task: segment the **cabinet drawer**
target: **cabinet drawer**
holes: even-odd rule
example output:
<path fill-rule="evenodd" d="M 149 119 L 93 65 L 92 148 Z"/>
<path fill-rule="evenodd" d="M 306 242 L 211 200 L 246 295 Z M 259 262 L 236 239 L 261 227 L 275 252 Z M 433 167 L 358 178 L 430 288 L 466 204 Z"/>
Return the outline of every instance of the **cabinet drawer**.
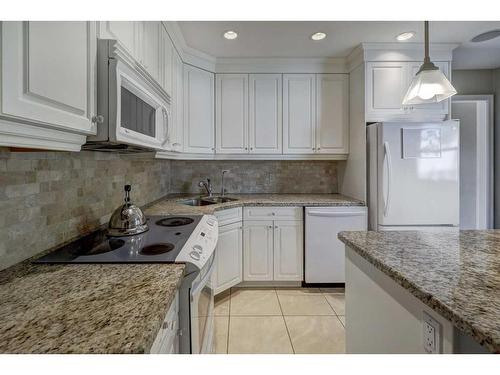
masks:
<path fill-rule="evenodd" d="M 289 220 L 302 220 L 303 214 L 303 207 L 245 207 L 244 210 L 244 220 L 268 220 L 272 219 Z"/>
<path fill-rule="evenodd" d="M 238 222 L 242 220 L 242 209 L 243 208 L 240 207 L 236 208 L 228 209 L 217 211 L 216 210 L 215 215 L 218 220 L 218 223 L 219 227 L 224 225 L 231 224 L 235 222 Z"/>

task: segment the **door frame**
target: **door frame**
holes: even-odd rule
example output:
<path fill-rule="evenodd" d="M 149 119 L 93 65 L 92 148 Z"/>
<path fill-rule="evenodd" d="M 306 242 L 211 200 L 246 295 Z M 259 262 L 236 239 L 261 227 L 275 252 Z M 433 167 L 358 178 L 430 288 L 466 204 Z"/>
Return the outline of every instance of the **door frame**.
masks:
<path fill-rule="evenodd" d="M 477 121 L 478 127 L 476 141 L 476 155 L 477 165 L 476 188 L 478 193 L 476 197 L 476 227 L 489 229 L 494 227 L 494 212 L 493 208 L 494 198 L 493 182 L 494 172 L 494 106 L 493 95 L 457 95 L 452 97 L 452 104 L 461 103 L 475 103 L 478 110 L 478 116 Z"/>

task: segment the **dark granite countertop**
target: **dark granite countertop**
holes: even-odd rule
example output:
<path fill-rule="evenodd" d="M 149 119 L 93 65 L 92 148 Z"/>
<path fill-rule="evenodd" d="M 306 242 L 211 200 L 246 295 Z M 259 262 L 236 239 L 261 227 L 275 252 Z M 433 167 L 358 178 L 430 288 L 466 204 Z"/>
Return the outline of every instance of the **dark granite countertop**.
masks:
<path fill-rule="evenodd" d="M 213 214 L 217 211 L 238 207 L 253 206 L 347 206 L 365 206 L 364 202 L 339 194 L 227 194 L 226 196 L 237 200 L 220 204 L 216 204 L 204 206 L 190 206 L 180 203 L 183 200 L 199 197 L 199 195 L 189 194 L 177 194 L 175 195 L 170 195 L 154 203 L 145 210 L 145 214 L 154 215 L 179 214 Z"/>
<path fill-rule="evenodd" d="M 178 289 L 184 272 L 184 264 L 111 264 L 33 265 L 27 261 L 0 272 L 0 353 L 144 353 L 149 351 Z"/>
<path fill-rule="evenodd" d="M 500 230 L 488 230 L 480 231 L 466 230 L 468 231 L 443 232 L 390 231 L 382 232 L 340 232 L 339 239 L 388 276 L 442 316 L 449 320 L 459 329 L 493 352 L 500 353 Z"/>

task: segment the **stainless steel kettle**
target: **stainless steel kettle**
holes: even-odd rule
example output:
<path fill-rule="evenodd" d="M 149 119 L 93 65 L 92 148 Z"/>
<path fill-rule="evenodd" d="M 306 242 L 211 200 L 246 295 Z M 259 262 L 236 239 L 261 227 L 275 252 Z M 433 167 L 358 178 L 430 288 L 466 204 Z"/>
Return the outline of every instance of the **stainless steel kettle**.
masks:
<path fill-rule="evenodd" d="M 146 222 L 146 218 L 141 209 L 130 202 L 130 197 L 131 185 L 125 185 L 124 187 L 125 193 L 124 204 L 115 210 L 110 219 L 108 226 L 107 235 L 110 236 L 128 236 L 142 233 L 148 230 L 149 228 Z"/>

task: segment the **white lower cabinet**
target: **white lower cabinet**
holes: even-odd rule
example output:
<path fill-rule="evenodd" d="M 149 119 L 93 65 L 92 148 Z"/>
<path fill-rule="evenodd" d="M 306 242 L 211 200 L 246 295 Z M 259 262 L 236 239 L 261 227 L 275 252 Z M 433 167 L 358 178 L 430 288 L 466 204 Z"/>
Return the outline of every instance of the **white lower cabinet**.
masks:
<path fill-rule="evenodd" d="M 154 342 L 150 350 L 150 354 L 178 354 L 179 352 L 179 302 L 179 297 L 177 293 L 167 313 Z"/>
<path fill-rule="evenodd" d="M 301 216 L 299 220 L 245 220 L 243 228 L 243 281 L 302 281 L 303 277 L 303 221 Z M 268 210 L 270 216 L 275 216 L 276 208 L 259 208 L 260 217 L 266 217 L 264 210 Z M 291 217 L 297 215 L 298 208 L 280 208 L 281 211 L 288 210 Z M 248 217 L 254 208 L 245 208 L 244 217 Z"/>
<path fill-rule="evenodd" d="M 216 250 L 216 256 L 215 279 L 216 281 L 215 294 L 218 294 L 241 282 L 242 280 L 242 231 L 242 224 L 241 221 L 230 224 L 219 227 L 219 235 Z"/>
<path fill-rule="evenodd" d="M 11 22 L 3 21 L 1 25 L 1 80 L 0 145 L 11 146 L 69 150 L 76 151 L 86 139 L 79 135 L 95 134 L 96 127 L 92 120 L 95 115 L 96 45 L 96 22 Z M 34 127 L 38 126 L 45 129 L 38 132 Z M 16 121 L 9 125 L 8 121 Z"/>
<path fill-rule="evenodd" d="M 274 260 L 273 249 L 274 245 L 273 238 L 273 221 L 244 221 L 244 227 L 243 270 L 243 281 L 273 281 L 273 264 Z"/>

